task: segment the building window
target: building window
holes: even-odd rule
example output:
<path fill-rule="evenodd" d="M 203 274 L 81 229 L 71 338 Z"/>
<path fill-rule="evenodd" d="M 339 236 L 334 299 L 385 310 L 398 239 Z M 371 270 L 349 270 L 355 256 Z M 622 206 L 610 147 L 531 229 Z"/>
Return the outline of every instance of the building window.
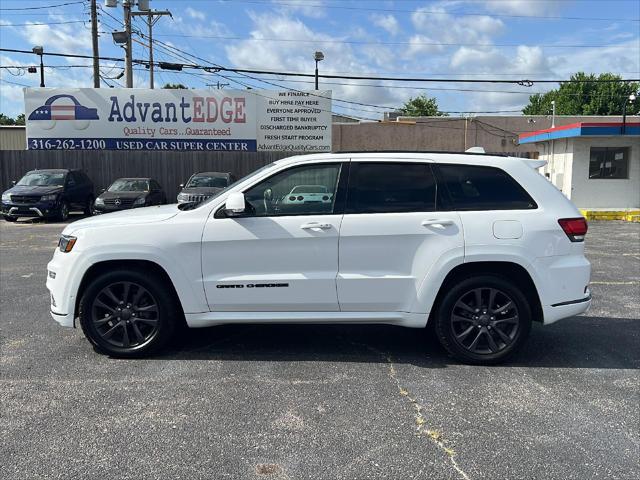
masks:
<path fill-rule="evenodd" d="M 629 148 L 625 147 L 592 147 L 590 152 L 589 179 L 628 179 L 629 157 Z"/>

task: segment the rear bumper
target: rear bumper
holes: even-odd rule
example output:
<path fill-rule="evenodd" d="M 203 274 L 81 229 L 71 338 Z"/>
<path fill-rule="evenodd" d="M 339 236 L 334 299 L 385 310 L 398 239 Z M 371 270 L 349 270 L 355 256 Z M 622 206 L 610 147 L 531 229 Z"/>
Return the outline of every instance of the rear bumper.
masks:
<path fill-rule="evenodd" d="M 586 313 L 590 308 L 592 300 L 589 292 L 587 297 L 583 299 L 565 302 L 551 306 L 543 307 L 544 317 L 544 325 L 550 324 L 562 319 Z"/>

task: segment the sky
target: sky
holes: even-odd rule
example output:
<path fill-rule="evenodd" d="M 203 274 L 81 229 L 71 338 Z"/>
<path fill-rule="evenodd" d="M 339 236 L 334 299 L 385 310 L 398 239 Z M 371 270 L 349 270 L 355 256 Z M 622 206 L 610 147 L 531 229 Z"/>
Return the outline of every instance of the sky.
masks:
<path fill-rule="evenodd" d="M 373 76 L 449 79 L 486 79 L 533 80 L 533 85 L 440 82 L 414 83 L 392 81 L 320 79 L 320 89 L 332 90 L 334 112 L 368 120 L 379 119 L 411 98 L 423 94 L 436 98 L 441 111 L 471 115 L 493 112 L 515 115 L 527 104 L 529 95 L 555 88 L 558 84 L 534 83 L 541 79 L 561 80 L 580 70 L 590 73 L 613 72 L 625 78 L 640 78 L 640 0 L 441 0 L 151 0 L 151 9 L 172 11 L 172 18 L 162 16 L 154 28 L 154 58 L 159 61 L 277 71 L 314 73 L 314 51 L 321 50 L 325 56 L 319 67 L 321 73 Z M 45 51 L 86 55 L 92 54 L 88 0 L 1 0 L 0 5 L 0 48 L 27 50 L 41 44 Z M 181 72 L 156 70 L 156 86 L 168 83 L 181 83 L 192 89 L 235 88 L 313 90 L 313 78 L 255 75 L 185 69 Z M 36 55 L 0 52 L 0 112 L 12 117 L 24 111 L 23 87 L 39 85 L 39 74 L 28 73 L 25 67 L 38 64 Z M 91 60 L 45 56 L 46 87 L 93 87 Z M 122 29 L 123 8 L 108 8 L 99 0 L 100 56 L 122 58 L 123 49 L 113 43 L 111 32 Z M 102 86 L 123 86 L 123 63 L 104 59 L 101 63 Z M 148 59 L 147 38 L 134 35 L 133 58 Z M 134 70 L 134 88 L 148 88 L 148 71 L 141 65 Z M 132 27 L 146 34 L 146 24 L 137 18 Z"/>

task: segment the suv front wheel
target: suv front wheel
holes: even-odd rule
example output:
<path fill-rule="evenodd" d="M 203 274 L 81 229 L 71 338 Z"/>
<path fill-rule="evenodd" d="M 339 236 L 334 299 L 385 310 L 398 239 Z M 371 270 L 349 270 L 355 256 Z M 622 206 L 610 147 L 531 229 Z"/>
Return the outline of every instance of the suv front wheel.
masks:
<path fill-rule="evenodd" d="M 436 311 L 435 320 L 435 328 L 439 341 L 448 352 L 461 361 L 472 364 L 496 364 L 505 360 L 519 349 L 527 338 L 531 328 L 531 308 L 527 299 L 520 289 L 502 277 L 491 275 L 484 275 L 465 279 L 452 286 L 444 296 Z"/>
<path fill-rule="evenodd" d="M 146 275 L 136 270 L 115 270 L 101 275 L 94 279 L 86 289 L 80 302 L 80 322 L 85 335 L 98 352 L 121 358 L 139 357 L 156 351 L 165 345 L 174 334 L 180 313 L 177 302 L 171 292 L 167 292 L 167 286 L 157 277 Z"/>

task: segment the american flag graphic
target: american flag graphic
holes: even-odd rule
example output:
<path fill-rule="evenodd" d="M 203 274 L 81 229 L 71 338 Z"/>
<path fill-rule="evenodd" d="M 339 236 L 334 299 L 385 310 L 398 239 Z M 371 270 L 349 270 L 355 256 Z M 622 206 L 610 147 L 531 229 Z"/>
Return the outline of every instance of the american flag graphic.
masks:
<path fill-rule="evenodd" d="M 51 120 L 72 120 L 76 119 L 75 111 L 76 109 L 75 105 L 51 105 Z"/>

